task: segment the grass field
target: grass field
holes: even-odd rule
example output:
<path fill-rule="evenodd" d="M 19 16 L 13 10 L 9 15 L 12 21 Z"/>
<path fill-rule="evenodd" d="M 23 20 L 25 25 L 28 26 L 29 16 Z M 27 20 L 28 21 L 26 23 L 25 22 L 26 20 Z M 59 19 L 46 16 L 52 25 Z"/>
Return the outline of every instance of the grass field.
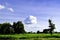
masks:
<path fill-rule="evenodd" d="M 0 39 L 19 39 L 17 40 L 21 39 L 22 40 L 22 39 L 27 40 L 60 40 L 60 34 L 53 34 L 52 36 L 49 34 L 3 34 L 5 35 L 1 34 L 0 35 Z"/>

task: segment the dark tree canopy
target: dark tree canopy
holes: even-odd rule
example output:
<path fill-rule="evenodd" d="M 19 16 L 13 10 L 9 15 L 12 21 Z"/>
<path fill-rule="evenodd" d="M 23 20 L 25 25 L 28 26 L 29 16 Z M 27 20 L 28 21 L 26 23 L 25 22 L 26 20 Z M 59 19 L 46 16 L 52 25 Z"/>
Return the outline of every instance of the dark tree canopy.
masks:
<path fill-rule="evenodd" d="M 39 29 L 37 32 L 38 33 L 40 33 Z"/>
<path fill-rule="evenodd" d="M 0 24 L 0 33 L 3 34 L 9 34 L 18 33 L 16 34 L 22 33 L 26 33 L 26 31 L 24 29 L 24 23 L 23 25 L 22 21 L 16 21 L 18 22 L 13 22 L 13 25 L 9 24 L 11 23 L 6 23 Z M 49 29 L 44 29 L 43 31 L 44 33 L 48 33 L 49 32 L 52 36 L 53 31 L 55 28 L 55 23 L 54 25 L 50 19 L 48 20 L 49 24 Z M 37 33 L 40 33 L 40 31 L 37 31 Z"/>
<path fill-rule="evenodd" d="M 0 24 L 0 33 L 3 34 L 7 34 L 18 33 L 25 33 L 24 26 L 22 22 L 23 21 L 17 21 L 19 22 L 14 22 L 12 26 L 10 23 L 6 23 Z"/>
<path fill-rule="evenodd" d="M 2 25 L 1 23 L 0 30 L 1 32 L 0 33 L 4 34 L 8 34 L 9 32 L 9 27 L 13 26 L 9 23 L 3 23 Z"/>
<path fill-rule="evenodd" d="M 51 36 L 53 32 L 53 31 L 55 28 L 55 23 L 54 25 L 50 19 L 48 20 L 50 29 Z"/>
<path fill-rule="evenodd" d="M 24 26 L 22 22 L 20 21 L 19 20 L 16 24 L 14 21 L 13 26 L 16 34 L 17 33 L 25 33 Z"/>
<path fill-rule="evenodd" d="M 54 25 L 50 19 L 48 21 L 49 25 L 49 29 L 45 29 L 44 28 L 43 33 L 50 33 L 52 35 L 53 32 L 55 28 L 55 23 Z"/>

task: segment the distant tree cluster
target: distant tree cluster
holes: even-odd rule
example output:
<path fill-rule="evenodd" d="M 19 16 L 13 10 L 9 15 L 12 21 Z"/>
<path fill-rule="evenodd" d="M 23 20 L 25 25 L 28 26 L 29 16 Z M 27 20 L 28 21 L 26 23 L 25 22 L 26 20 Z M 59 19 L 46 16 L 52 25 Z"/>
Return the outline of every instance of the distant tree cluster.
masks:
<path fill-rule="evenodd" d="M 24 26 L 22 22 L 20 21 L 16 22 L 13 22 L 13 25 L 9 24 L 11 23 L 6 23 L 0 24 L 0 34 L 12 34 L 17 33 L 17 34 L 21 33 L 25 33 Z"/>
<path fill-rule="evenodd" d="M 6 23 L 0 24 L 0 34 L 13 34 L 18 33 L 16 34 L 22 33 L 26 33 L 25 29 L 24 31 L 24 26 L 22 22 L 23 21 L 19 21 L 17 22 L 13 22 L 13 25 L 9 24 L 11 23 Z M 36 32 L 37 34 L 42 33 L 50 33 L 52 36 L 53 31 L 55 28 L 55 24 L 52 23 L 50 19 L 48 20 L 49 24 L 49 29 L 44 29 L 43 32 L 40 32 L 39 30 Z M 35 33 L 33 32 L 27 32 L 30 33 Z"/>
<path fill-rule="evenodd" d="M 49 24 L 49 29 L 44 29 L 43 32 L 46 33 L 50 33 L 52 35 L 53 32 L 55 28 L 55 23 L 54 25 L 50 19 L 48 20 Z"/>

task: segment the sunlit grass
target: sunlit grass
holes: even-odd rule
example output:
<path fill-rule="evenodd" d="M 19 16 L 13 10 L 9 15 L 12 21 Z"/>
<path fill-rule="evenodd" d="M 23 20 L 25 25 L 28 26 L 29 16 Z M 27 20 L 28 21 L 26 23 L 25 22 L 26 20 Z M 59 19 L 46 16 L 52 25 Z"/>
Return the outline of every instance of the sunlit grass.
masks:
<path fill-rule="evenodd" d="M 15 39 L 33 39 L 38 38 L 36 39 L 43 38 L 60 38 L 60 34 L 52 34 L 54 35 L 46 34 L 0 34 L 0 38 L 6 38 L 10 39 L 8 38 Z"/>

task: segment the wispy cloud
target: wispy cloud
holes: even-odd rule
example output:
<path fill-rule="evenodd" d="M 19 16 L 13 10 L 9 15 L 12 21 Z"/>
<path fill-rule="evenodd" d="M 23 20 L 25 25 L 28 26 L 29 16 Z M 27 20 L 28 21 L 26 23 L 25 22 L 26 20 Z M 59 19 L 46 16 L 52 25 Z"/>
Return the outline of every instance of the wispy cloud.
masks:
<path fill-rule="evenodd" d="M 14 12 L 14 10 L 11 6 L 10 8 L 4 5 L 1 5 L 0 3 L 0 10 L 4 9 L 2 10 L 6 9 L 4 10 L 9 10 L 10 12 Z"/>
<path fill-rule="evenodd" d="M 5 8 L 5 6 L 1 5 L 0 6 L 0 10 Z"/>
<path fill-rule="evenodd" d="M 9 11 L 14 12 L 13 8 L 7 8 Z"/>

